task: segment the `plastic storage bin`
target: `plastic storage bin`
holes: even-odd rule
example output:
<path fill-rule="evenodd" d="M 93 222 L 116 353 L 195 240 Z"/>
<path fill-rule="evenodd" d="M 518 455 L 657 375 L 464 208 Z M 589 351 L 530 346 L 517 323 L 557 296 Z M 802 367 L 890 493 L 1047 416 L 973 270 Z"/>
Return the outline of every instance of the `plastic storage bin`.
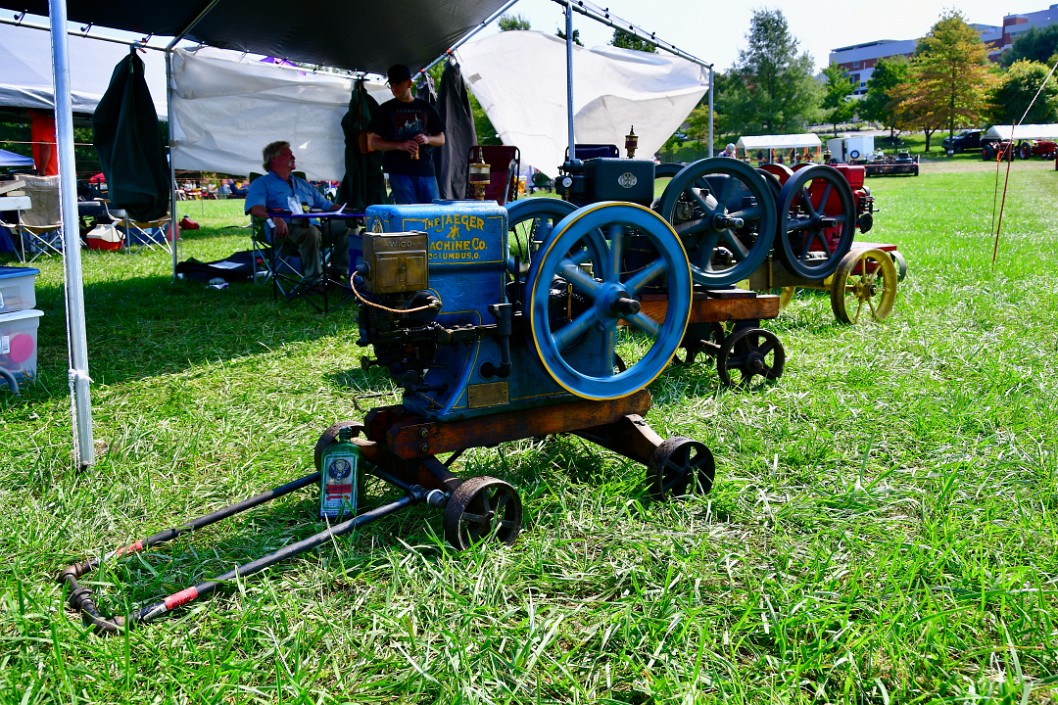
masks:
<path fill-rule="evenodd" d="M 0 314 L 34 308 L 36 302 L 35 297 L 35 278 L 39 273 L 39 269 L 27 267 L 14 267 L 0 266 Z"/>
<path fill-rule="evenodd" d="M 32 378 L 36 375 L 37 363 L 37 330 L 42 310 L 31 309 L 0 314 L 0 366 L 13 374 L 18 379 L 24 380 Z"/>

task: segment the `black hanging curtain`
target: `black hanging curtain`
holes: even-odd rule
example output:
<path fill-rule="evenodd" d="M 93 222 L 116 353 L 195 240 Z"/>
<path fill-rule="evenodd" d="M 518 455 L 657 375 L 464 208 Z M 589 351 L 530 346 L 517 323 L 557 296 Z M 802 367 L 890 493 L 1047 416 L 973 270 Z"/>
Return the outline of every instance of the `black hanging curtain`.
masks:
<path fill-rule="evenodd" d="M 348 110 L 341 123 L 345 138 L 345 160 L 346 172 L 338 190 L 337 201 L 355 212 L 363 212 L 368 205 L 385 203 L 387 199 L 383 173 L 381 152 L 369 152 L 367 148 L 367 127 L 374 111 L 379 105 L 368 93 L 361 78 L 354 83 Z"/>
<path fill-rule="evenodd" d="M 445 137 L 446 141 L 442 148 L 438 165 L 438 182 L 441 197 L 445 199 L 462 199 L 467 197 L 467 171 L 470 148 L 478 143 L 469 97 L 458 64 L 450 60 L 446 65 L 441 78 L 438 109 L 446 127 Z"/>
<path fill-rule="evenodd" d="M 111 81 L 93 116 L 94 141 L 108 186 L 110 201 L 115 208 L 124 208 L 131 218 L 142 221 L 154 220 L 165 216 L 168 211 L 170 192 L 169 173 L 157 114 L 144 77 L 144 64 L 132 47 L 128 56 L 118 63 L 113 73 Z"/>

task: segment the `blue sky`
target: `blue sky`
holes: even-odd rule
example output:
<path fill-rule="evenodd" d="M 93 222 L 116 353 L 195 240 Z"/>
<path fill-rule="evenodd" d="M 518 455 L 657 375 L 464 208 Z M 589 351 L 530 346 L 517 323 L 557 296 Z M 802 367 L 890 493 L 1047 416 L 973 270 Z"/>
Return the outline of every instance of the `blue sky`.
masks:
<path fill-rule="evenodd" d="M 867 0 L 787 0 L 769 3 L 718 2 L 714 0 L 594 0 L 597 6 L 608 7 L 613 14 L 661 37 L 685 51 L 715 65 L 718 71 L 728 70 L 737 58 L 739 48 L 743 46 L 753 11 L 762 8 L 782 10 L 802 49 L 812 55 L 819 70 L 827 64 L 830 51 L 835 48 L 880 39 L 910 39 L 924 35 L 945 10 L 954 6 L 972 23 L 1001 25 L 1004 14 L 1033 12 L 1046 9 L 1052 0 L 1012 4 L 1007 0 L 964 0 L 959 2 L 928 0 L 882 2 Z M 509 12 L 529 18 L 533 29 L 552 33 L 564 23 L 562 6 L 552 0 L 519 0 Z M 574 27 L 579 29 L 585 46 L 604 44 L 612 37 L 613 30 L 574 12 Z"/>

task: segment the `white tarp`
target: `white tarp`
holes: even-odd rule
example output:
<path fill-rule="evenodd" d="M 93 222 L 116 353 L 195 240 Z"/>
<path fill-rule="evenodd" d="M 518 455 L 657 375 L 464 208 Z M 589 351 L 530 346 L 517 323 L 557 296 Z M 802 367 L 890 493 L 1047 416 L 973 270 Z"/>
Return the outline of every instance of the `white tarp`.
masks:
<path fill-rule="evenodd" d="M 481 104 L 504 144 L 519 147 L 523 167 L 530 165 L 547 174 L 556 176 L 568 146 L 566 63 L 566 45 L 563 39 L 536 31 L 507 31 L 466 44 L 456 51 L 467 85 Z M 624 137 L 633 126 L 639 138 L 637 156 L 648 158 L 657 152 L 691 112 L 708 89 L 708 70 L 676 56 L 627 50 L 609 46 L 587 49 L 574 45 L 573 60 L 574 121 L 576 142 L 624 145 Z"/>
<path fill-rule="evenodd" d="M 983 138 L 993 140 L 1026 140 L 1053 139 L 1058 137 L 1058 124 L 1024 124 L 1016 126 L 1004 125 L 994 125 L 985 132 Z M 1011 136 L 1013 126 L 1013 139 Z"/>
<path fill-rule="evenodd" d="M 803 134 L 769 135 L 741 136 L 735 146 L 739 149 L 751 151 L 759 150 L 805 148 L 821 148 L 821 141 L 817 135 L 810 133 Z"/>
<path fill-rule="evenodd" d="M 307 71 L 258 61 L 241 63 L 224 58 L 214 49 L 192 52 L 179 49 L 172 54 L 173 81 L 172 106 L 174 119 L 173 160 L 174 168 L 238 174 L 262 171 L 261 150 L 269 141 L 289 140 L 298 160 L 298 169 L 304 171 L 310 180 L 340 180 L 345 174 L 345 140 L 340 123 L 348 108 L 353 82 L 350 77 L 331 73 Z M 368 92 L 381 103 L 393 96 L 384 84 L 367 82 Z"/>
<path fill-rule="evenodd" d="M 49 31 L 28 27 L 0 24 L 0 106 L 27 108 L 53 111 L 55 105 L 52 66 L 51 35 Z M 68 48 L 72 110 L 76 113 L 92 113 L 108 86 L 115 66 L 131 51 L 128 45 L 74 35 L 68 37 Z M 145 64 L 146 80 L 159 115 L 164 120 L 166 100 L 164 55 L 161 51 L 146 50 L 139 53 Z"/>

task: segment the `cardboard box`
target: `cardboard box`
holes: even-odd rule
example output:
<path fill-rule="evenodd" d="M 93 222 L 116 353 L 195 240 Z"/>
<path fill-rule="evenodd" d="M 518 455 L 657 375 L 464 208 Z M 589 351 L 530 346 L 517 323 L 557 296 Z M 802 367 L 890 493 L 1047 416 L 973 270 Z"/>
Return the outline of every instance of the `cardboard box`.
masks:
<path fill-rule="evenodd" d="M 0 314 L 0 366 L 13 374 L 17 379 L 26 380 L 36 376 L 37 364 L 37 329 L 42 311 L 33 309 Z"/>
<path fill-rule="evenodd" d="M 35 278 L 39 273 L 39 269 L 28 267 L 14 267 L 0 266 L 0 314 L 29 309 L 35 307 Z"/>

